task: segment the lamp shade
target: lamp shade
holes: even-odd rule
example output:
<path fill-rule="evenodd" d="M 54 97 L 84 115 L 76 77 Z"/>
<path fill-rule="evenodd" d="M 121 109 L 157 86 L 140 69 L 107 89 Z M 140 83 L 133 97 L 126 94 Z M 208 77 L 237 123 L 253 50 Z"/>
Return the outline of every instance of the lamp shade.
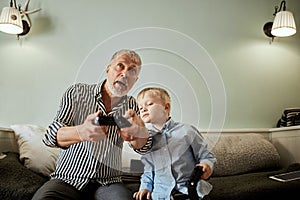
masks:
<path fill-rule="evenodd" d="M 15 8 L 13 7 L 4 7 L 2 10 L 2 12 L 0 18 L 0 31 L 11 34 L 19 34 L 23 32 L 23 28 L 21 16 L 20 12 Z"/>
<path fill-rule="evenodd" d="M 293 15 L 293 13 L 289 11 L 281 11 L 276 14 L 273 24 L 271 32 L 272 35 L 279 37 L 285 37 L 293 35 L 296 33 L 296 27 Z"/>

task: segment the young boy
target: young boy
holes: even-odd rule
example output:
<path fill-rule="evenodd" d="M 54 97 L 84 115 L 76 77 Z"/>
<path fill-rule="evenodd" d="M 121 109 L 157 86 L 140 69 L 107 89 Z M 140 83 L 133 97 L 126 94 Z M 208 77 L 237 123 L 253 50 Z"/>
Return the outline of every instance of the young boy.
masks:
<path fill-rule="evenodd" d="M 208 150 L 203 138 L 196 128 L 190 125 L 173 121 L 170 116 L 170 96 L 163 88 L 146 88 L 139 92 L 137 99 L 141 118 L 148 126 L 153 142 L 152 150 L 148 154 L 142 155 L 141 159 L 144 165 L 144 172 L 141 177 L 141 182 L 139 191 L 134 193 L 133 198 L 137 200 L 148 199 L 156 200 L 160 199 L 169 200 L 177 193 L 189 194 L 186 184 L 195 166 L 202 166 L 204 172 L 197 186 L 197 192 L 200 199 L 209 193 L 212 187 L 205 179 L 209 178 L 213 171 L 213 166 L 216 160 L 213 154 Z"/>

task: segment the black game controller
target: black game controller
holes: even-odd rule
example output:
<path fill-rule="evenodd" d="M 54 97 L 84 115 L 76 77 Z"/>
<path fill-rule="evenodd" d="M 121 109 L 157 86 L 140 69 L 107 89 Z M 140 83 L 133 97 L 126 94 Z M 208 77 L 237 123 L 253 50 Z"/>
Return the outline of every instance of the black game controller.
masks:
<path fill-rule="evenodd" d="M 188 190 L 188 194 L 191 200 L 199 200 L 199 197 L 196 189 L 197 187 L 198 182 L 200 179 L 203 173 L 203 167 L 201 166 L 196 166 L 193 171 L 187 183 Z"/>
<path fill-rule="evenodd" d="M 120 115 L 116 115 L 115 117 L 114 115 L 114 119 L 116 124 L 119 128 L 123 128 L 130 127 L 132 125 L 127 119 Z"/>
<path fill-rule="evenodd" d="M 103 126 L 112 126 L 116 125 L 120 128 L 130 127 L 131 125 L 131 123 L 125 118 L 120 115 L 112 116 L 106 116 L 100 115 L 95 118 L 93 124 Z"/>

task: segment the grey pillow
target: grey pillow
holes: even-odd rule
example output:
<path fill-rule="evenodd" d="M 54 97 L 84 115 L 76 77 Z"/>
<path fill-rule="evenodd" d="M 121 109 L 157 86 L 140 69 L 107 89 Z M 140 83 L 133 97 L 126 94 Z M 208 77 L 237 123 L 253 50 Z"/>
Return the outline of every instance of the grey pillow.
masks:
<path fill-rule="evenodd" d="M 45 176 L 49 176 L 53 172 L 55 168 L 56 161 L 60 152 L 60 148 L 51 148 L 45 145 L 42 141 L 42 139 L 45 133 L 45 128 L 40 126 L 28 124 L 18 124 L 10 126 L 14 130 L 19 147 L 20 159 L 24 164 L 24 166 L 28 168 L 37 173 L 39 173 Z"/>
<path fill-rule="evenodd" d="M 247 134 L 239 135 L 238 136 L 232 135 L 228 136 L 224 135 L 220 135 L 219 139 L 215 146 L 213 147 L 212 151 L 215 155 L 217 159 L 214 169 L 213 176 L 224 176 L 240 174 L 249 172 L 254 171 L 261 170 L 278 167 L 279 165 L 280 158 L 279 154 L 273 144 L 262 136 L 263 135 L 252 133 Z"/>

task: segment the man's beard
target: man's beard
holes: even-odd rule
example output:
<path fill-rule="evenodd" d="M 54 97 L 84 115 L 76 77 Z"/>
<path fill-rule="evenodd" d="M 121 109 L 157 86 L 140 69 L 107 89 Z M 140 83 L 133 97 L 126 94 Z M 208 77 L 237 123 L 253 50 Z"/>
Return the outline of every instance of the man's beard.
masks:
<path fill-rule="evenodd" d="M 108 88 L 111 93 L 113 97 L 121 97 L 126 95 L 127 93 L 127 91 L 120 91 L 113 87 L 113 85 L 111 85 L 108 81 L 107 84 Z"/>

